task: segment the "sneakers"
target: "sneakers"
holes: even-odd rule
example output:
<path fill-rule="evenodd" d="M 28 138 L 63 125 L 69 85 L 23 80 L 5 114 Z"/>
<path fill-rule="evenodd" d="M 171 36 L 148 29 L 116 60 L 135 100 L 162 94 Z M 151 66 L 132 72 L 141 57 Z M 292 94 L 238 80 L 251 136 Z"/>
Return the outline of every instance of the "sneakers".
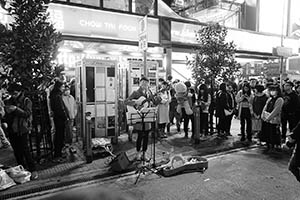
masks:
<path fill-rule="evenodd" d="M 136 160 L 141 160 L 142 156 L 142 152 L 138 151 L 136 154 Z"/>
<path fill-rule="evenodd" d="M 70 153 L 75 154 L 77 152 L 75 148 L 72 146 L 69 148 Z"/>
<path fill-rule="evenodd" d="M 53 162 L 58 163 L 63 163 L 65 160 L 61 157 L 56 157 L 58 158 L 54 158 L 53 161 Z"/>
<path fill-rule="evenodd" d="M 150 158 L 148 158 L 145 152 L 143 152 L 142 157 L 141 159 L 146 162 L 150 161 Z"/>

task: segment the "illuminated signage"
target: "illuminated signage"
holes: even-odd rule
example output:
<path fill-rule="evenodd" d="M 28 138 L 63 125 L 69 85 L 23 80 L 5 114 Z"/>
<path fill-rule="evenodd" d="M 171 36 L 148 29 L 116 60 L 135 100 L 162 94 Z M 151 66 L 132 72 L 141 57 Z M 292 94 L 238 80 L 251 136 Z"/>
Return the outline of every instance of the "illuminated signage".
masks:
<path fill-rule="evenodd" d="M 8 24 L 8 17 L 5 10 L 3 10 L 0 6 L 0 23 L 4 24 Z"/>
<path fill-rule="evenodd" d="M 51 3 L 48 8 L 50 15 L 50 20 L 54 23 L 56 28 L 64 35 L 84 36 L 91 37 L 102 38 L 117 39 L 134 41 L 138 41 L 139 27 L 139 21 L 143 18 L 141 17 L 127 14 L 115 13 L 105 11 L 95 10 L 71 6 L 64 5 L 60 5 Z M 148 41 L 152 43 L 159 43 L 159 34 L 158 19 L 148 18 Z"/>
<path fill-rule="evenodd" d="M 226 41 L 229 42 L 233 41 L 239 51 L 240 50 L 272 53 L 273 47 L 279 46 L 281 43 L 281 37 L 279 36 L 259 34 L 257 33 L 240 30 L 227 28 L 228 32 L 226 37 Z M 192 44 L 197 44 L 196 36 L 196 32 L 203 26 L 199 25 L 191 24 L 180 22 L 176 22 L 172 21 L 171 28 L 171 41 L 176 42 Z M 283 38 L 283 46 L 287 47 L 292 48 L 292 53 L 294 54 L 298 53 L 299 41 L 289 38 Z"/>

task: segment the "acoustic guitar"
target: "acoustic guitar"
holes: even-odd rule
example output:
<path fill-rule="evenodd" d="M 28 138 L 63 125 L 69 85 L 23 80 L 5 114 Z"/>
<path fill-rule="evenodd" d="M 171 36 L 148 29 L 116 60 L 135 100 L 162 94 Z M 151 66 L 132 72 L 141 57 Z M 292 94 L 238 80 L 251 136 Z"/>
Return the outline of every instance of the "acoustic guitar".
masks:
<path fill-rule="evenodd" d="M 131 100 L 135 102 L 135 104 L 136 105 L 132 106 L 127 105 L 127 114 L 126 112 L 127 118 L 127 123 L 130 124 L 135 124 L 142 121 L 141 117 L 141 113 L 148 113 L 144 120 L 146 122 L 151 122 L 155 121 L 156 118 L 155 115 L 157 108 L 155 107 L 149 107 L 150 105 L 149 99 L 143 96 L 142 96 L 137 99 L 135 99 Z"/>

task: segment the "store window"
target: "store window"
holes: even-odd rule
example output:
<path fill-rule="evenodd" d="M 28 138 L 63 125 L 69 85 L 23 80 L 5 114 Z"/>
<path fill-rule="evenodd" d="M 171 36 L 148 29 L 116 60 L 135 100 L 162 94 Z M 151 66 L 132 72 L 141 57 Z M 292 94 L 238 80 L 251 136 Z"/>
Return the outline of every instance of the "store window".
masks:
<path fill-rule="evenodd" d="M 132 7 L 133 13 L 144 14 L 144 15 L 149 14 L 153 15 L 154 14 L 153 10 L 154 12 L 154 1 L 156 0 L 132 0 Z"/>
<path fill-rule="evenodd" d="M 129 0 L 103 0 L 103 7 L 106 8 L 119 10 L 124 11 L 129 11 Z"/>
<path fill-rule="evenodd" d="M 70 0 L 71 3 L 75 3 L 80 4 L 87 5 L 100 7 L 100 0 Z"/>

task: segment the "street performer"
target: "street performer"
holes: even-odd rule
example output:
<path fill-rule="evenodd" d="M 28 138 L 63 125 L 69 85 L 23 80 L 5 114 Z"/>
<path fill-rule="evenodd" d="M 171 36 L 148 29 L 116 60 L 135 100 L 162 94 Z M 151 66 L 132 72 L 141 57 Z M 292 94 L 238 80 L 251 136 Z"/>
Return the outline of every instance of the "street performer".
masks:
<path fill-rule="evenodd" d="M 134 92 L 124 101 L 125 105 L 134 107 L 136 110 L 140 110 L 144 108 L 145 107 L 149 107 L 152 101 L 153 102 L 154 101 L 154 97 L 152 93 L 149 88 L 149 80 L 145 77 L 143 76 L 140 80 L 139 87 L 136 91 L 132 91 Z M 151 129 L 151 123 L 144 123 L 144 127 L 145 129 L 143 132 L 143 125 L 140 121 L 134 125 L 134 130 L 136 130 L 138 134 L 137 140 L 136 143 L 136 159 L 139 160 L 148 160 L 145 156 L 145 154 L 147 150 L 149 133 Z M 141 150 L 141 146 L 142 148 L 142 153 Z M 142 99 L 142 103 L 141 101 L 140 99 Z"/>

